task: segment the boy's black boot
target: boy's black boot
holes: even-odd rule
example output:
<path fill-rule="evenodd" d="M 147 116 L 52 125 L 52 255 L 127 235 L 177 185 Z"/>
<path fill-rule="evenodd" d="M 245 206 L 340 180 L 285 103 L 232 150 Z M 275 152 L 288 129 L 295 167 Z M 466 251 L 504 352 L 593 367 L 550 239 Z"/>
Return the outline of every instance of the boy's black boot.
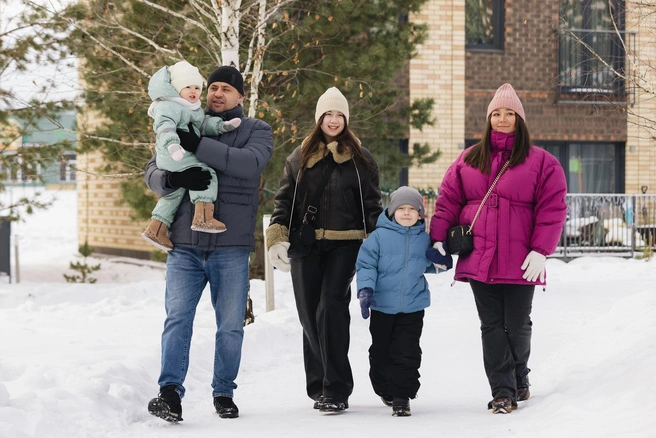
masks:
<path fill-rule="evenodd" d="M 223 396 L 216 396 L 213 400 L 214 406 L 218 415 L 222 418 L 235 418 L 239 417 L 239 411 L 238 407 L 234 403 L 232 398 Z"/>
<path fill-rule="evenodd" d="M 409 403 L 409 398 L 405 397 L 394 397 L 392 404 L 393 411 L 392 415 L 396 417 L 402 417 L 411 416 L 410 404 Z"/>
<path fill-rule="evenodd" d="M 172 423 L 176 423 L 183 420 L 182 415 L 181 400 L 178 393 L 172 384 L 161 389 L 158 397 L 151 399 L 148 405 L 148 410 L 150 414 Z"/>
<path fill-rule="evenodd" d="M 349 408 L 348 400 L 341 400 L 334 398 L 328 397 L 324 397 L 322 401 L 320 402 L 319 407 L 320 412 L 341 412 Z"/>

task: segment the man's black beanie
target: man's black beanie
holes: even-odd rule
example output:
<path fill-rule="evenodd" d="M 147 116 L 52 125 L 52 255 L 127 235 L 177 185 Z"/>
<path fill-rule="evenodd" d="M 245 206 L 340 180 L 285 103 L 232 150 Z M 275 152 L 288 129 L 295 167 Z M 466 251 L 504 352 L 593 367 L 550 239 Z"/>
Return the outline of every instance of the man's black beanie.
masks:
<path fill-rule="evenodd" d="M 207 84 L 208 88 L 214 82 L 222 82 L 227 83 L 234 87 L 242 96 L 244 96 L 243 79 L 242 75 L 235 67 L 229 66 L 220 66 L 208 75 Z"/>

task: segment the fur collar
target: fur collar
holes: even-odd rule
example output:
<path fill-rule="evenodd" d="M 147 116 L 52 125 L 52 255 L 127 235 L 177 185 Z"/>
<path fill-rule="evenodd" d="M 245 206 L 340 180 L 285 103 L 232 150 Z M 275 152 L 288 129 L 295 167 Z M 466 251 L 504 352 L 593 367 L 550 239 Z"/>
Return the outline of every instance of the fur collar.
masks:
<path fill-rule="evenodd" d="M 340 154 L 337 150 L 338 143 L 334 141 L 327 145 L 322 142 L 319 145 L 319 147 L 310 157 L 308 161 L 307 168 L 311 168 L 320 161 L 327 156 L 328 152 L 332 153 L 334 159 L 337 164 L 341 164 L 350 160 L 353 158 L 353 154 L 347 150 Z M 304 139 L 301 147 L 303 148 L 306 147 L 309 137 Z M 359 139 L 358 142 L 360 144 Z"/>

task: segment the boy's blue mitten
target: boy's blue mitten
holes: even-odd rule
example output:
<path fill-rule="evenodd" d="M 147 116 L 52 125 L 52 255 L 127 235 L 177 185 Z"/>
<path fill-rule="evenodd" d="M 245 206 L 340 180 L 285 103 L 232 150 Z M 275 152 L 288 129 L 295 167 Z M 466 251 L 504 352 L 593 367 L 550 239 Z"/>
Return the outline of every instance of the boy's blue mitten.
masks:
<path fill-rule="evenodd" d="M 370 312 L 369 307 L 378 305 L 373 298 L 373 294 L 374 292 L 372 288 L 366 287 L 359 290 L 357 297 L 360 301 L 361 313 L 363 318 L 366 319 L 370 316 Z"/>
<path fill-rule="evenodd" d="M 451 254 L 447 250 L 445 242 L 436 242 L 433 246 L 426 251 L 426 256 L 431 262 L 435 264 L 437 268 L 444 270 L 450 270 L 453 266 L 453 260 Z"/>

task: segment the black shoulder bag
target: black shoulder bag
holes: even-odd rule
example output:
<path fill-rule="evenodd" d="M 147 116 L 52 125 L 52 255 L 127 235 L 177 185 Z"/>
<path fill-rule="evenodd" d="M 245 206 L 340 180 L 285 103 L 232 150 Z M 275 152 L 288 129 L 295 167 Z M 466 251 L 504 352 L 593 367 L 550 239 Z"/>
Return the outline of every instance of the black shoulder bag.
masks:
<path fill-rule="evenodd" d="M 497 175 L 482 201 L 470 225 L 458 225 L 449 229 L 447 233 L 447 248 L 450 253 L 462 257 L 466 256 L 472 252 L 474 247 L 472 229 L 484 205 L 496 184 L 509 165 L 509 161 L 507 161 Z"/>
<path fill-rule="evenodd" d="M 290 247 L 288 251 L 290 256 L 299 257 L 307 256 L 310 252 L 313 245 L 316 239 L 315 229 L 310 222 L 314 219 L 318 212 L 323 192 L 336 165 L 332 155 L 328 155 L 325 159 L 329 160 L 328 166 L 323 175 L 311 200 L 303 217 L 302 225 L 294 229 L 291 229 L 291 219 L 290 222 L 290 230 L 288 238 L 290 243 Z M 290 215 L 290 219 L 293 215 L 293 206 Z M 296 196 L 294 192 L 294 201 Z"/>

